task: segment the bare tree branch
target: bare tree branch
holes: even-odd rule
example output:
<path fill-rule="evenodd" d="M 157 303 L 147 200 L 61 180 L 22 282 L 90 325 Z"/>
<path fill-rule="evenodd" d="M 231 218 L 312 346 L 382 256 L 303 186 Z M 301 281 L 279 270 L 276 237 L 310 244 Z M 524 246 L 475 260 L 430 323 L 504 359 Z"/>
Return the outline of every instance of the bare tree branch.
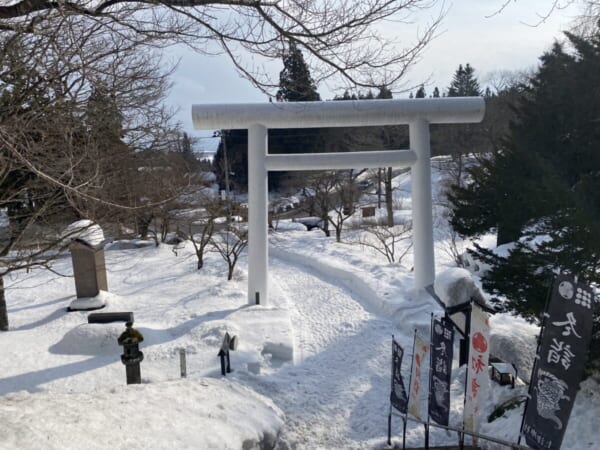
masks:
<path fill-rule="evenodd" d="M 93 23 L 104 31 L 138 43 L 160 46 L 183 43 L 202 53 L 228 55 L 238 71 L 266 93 L 278 84 L 268 74 L 257 69 L 254 61 L 248 62 L 248 55 L 255 55 L 268 60 L 278 60 L 290 40 L 310 55 L 311 72 L 317 82 L 339 75 L 348 86 L 376 87 L 383 85 L 392 86 L 403 77 L 408 69 L 419 57 L 426 44 L 432 39 L 445 13 L 443 5 L 432 17 L 412 43 L 404 44 L 377 29 L 379 24 L 388 23 L 406 27 L 412 24 L 415 12 L 436 8 L 437 0 L 367 0 L 359 2 L 347 0 L 322 0 L 317 2 L 304 0 L 257 1 L 243 0 L 204 1 L 200 0 L 112 0 L 97 2 L 86 0 L 57 1 L 39 0 L 25 0 L 0 8 L 0 30 L 41 35 L 52 32 L 59 17 L 81 17 L 84 23 Z"/>

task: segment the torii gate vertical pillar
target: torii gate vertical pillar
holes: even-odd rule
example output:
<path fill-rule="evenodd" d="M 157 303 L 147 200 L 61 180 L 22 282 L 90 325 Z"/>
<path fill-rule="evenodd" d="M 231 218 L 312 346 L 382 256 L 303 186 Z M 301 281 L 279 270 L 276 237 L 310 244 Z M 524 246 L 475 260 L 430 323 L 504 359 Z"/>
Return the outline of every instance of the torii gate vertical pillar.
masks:
<path fill-rule="evenodd" d="M 253 305 L 261 302 L 265 303 L 268 297 L 267 288 L 268 260 L 268 171 L 266 167 L 267 147 L 268 134 L 265 125 L 253 124 L 248 129 L 248 270 L 248 304 Z"/>
<path fill-rule="evenodd" d="M 422 118 L 409 123 L 409 131 L 410 147 L 418 155 L 418 159 L 411 169 L 411 174 L 413 222 L 412 226 L 414 253 L 415 288 L 420 289 L 432 284 L 435 279 L 435 271 L 432 204 L 431 176 L 430 155 L 431 157 L 429 123 Z"/>

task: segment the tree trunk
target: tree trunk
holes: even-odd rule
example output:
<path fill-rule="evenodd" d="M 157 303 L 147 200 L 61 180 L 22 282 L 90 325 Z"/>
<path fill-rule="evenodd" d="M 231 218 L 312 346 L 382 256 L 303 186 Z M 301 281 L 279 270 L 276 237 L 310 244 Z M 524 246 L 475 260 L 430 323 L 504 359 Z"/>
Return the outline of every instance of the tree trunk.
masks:
<path fill-rule="evenodd" d="M 161 242 L 165 242 L 166 241 L 169 230 L 169 223 L 168 219 L 162 218 L 161 223 L 161 228 L 160 226 L 161 232 Z"/>
<path fill-rule="evenodd" d="M 136 223 L 138 234 L 140 235 L 140 239 L 145 240 L 148 238 L 149 230 L 149 228 L 152 218 L 149 219 L 141 217 L 136 218 Z"/>
<path fill-rule="evenodd" d="M 325 233 L 326 237 L 330 237 L 329 222 L 329 218 L 326 214 L 325 216 L 322 216 L 321 219 L 323 226 L 322 228 L 324 233 Z"/>
<path fill-rule="evenodd" d="M 0 275 L 0 331 L 8 331 L 8 324 L 9 326 L 8 320 L 6 300 L 5 293 L 4 284 L 4 280 Z"/>
<path fill-rule="evenodd" d="M 341 226 L 339 227 L 335 227 L 336 238 L 336 242 L 340 243 L 341 241 L 341 236 L 342 228 Z"/>
<path fill-rule="evenodd" d="M 385 195 L 387 214 L 387 227 L 394 227 L 393 206 L 392 183 L 392 168 L 388 167 L 384 182 L 385 188 Z"/>

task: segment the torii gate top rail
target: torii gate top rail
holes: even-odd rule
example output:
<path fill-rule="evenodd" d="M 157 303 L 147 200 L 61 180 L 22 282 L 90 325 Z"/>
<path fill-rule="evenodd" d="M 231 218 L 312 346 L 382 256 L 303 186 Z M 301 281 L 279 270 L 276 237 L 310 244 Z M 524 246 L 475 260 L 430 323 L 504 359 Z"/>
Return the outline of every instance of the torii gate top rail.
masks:
<path fill-rule="evenodd" d="M 435 277 L 431 188 L 430 147 L 429 124 L 470 123 L 482 121 L 485 110 L 484 98 L 474 97 L 457 97 L 453 98 L 310 102 L 236 104 L 211 104 L 193 105 L 191 112 L 195 129 L 248 129 L 248 157 L 249 203 L 248 284 L 248 304 L 267 303 L 268 245 L 267 207 L 268 203 L 267 180 L 269 170 L 306 170 L 390 166 L 403 167 L 410 166 L 412 175 L 413 236 L 415 288 L 423 288 L 433 283 Z M 367 152 L 273 155 L 268 153 L 268 128 L 299 128 L 397 125 L 409 124 L 410 149 L 406 150 Z"/>
<path fill-rule="evenodd" d="M 392 125 L 409 123 L 421 119 L 429 123 L 439 124 L 480 122 L 483 118 L 485 110 L 484 98 L 476 97 L 447 97 L 445 98 L 382 100 L 333 101 L 305 102 L 206 104 L 192 105 L 192 118 L 195 129 L 244 129 L 259 123 L 269 128 L 295 128 Z"/>

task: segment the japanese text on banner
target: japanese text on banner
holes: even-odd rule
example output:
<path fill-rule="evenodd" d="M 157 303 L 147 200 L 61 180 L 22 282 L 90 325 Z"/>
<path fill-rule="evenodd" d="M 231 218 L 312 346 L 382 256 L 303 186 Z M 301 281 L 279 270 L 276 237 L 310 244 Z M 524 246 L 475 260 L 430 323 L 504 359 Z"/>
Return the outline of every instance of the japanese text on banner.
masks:
<path fill-rule="evenodd" d="M 394 339 L 392 342 L 392 377 L 390 399 L 391 405 L 400 412 L 405 414 L 407 411 L 407 404 L 408 400 L 402 376 L 401 370 L 403 354 L 404 353 L 402 348 Z"/>
<path fill-rule="evenodd" d="M 582 377 L 592 333 L 593 317 L 593 292 L 590 287 L 574 281 L 571 276 L 561 275 L 555 279 L 549 304 L 537 362 L 531 381 L 531 398 L 527 404 L 522 432 L 528 445 L 537 450 L 555 450 L 560 449 L 580 381 Z"/>
<path fill-rule="evenodd" d="M 432 366 L 430 369 L 430 378 L 429 415 L 438 424 L 447 426 L 449 422 L 450 394 L 451 373 L 453 354 L 453 337 L 454 337 L 452 325 L 448 320 L 433 320 L 431 334 L 431 356 Z"/>
<path fill-rule="evenodd" d="M 422 383 L 422 377 L 424 373 L 426 361 L 428 360 L 429 350 L 429 344 L 424 341 L 420 336 L 415 335 L 413 360 L 411 378 L 409 393 L 408 412 L 418 419 L 423 420 L 422 403 L 420 399 L 424 386 L 427 389 L 427 385 Z"/>
<path fill-rule="evenodd" d="M 468 361 L 466 395 L 464 413 L 464 426 L 467 431 L 478 432 L 482 413 L 482 406 L 487 395 L 487 390 L 489 386 L 488 364 L 489 354 L 489 339 L 490 331 L 488 314 L 475 304 L 473 304 L 471 314 L 471 324 L 469 342 L 469 356 Z"/>

